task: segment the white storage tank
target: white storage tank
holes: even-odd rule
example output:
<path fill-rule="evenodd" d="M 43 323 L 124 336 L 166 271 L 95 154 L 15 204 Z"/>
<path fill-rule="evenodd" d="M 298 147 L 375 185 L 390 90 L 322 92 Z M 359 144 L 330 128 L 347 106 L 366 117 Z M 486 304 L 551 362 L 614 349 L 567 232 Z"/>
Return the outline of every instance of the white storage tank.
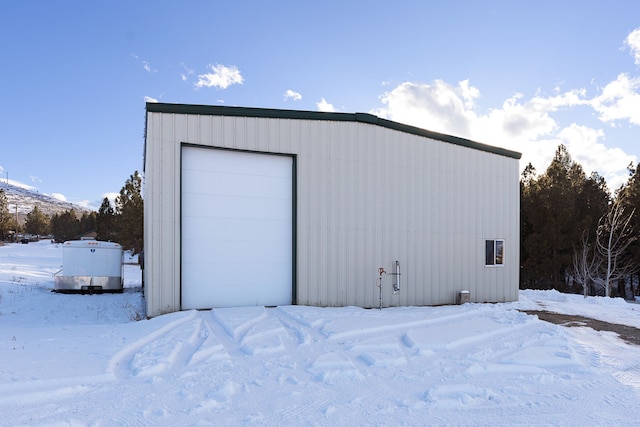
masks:
<path fill-rule="evenodd" d="M 80 292 L 94 293 L 107 292 L 123 292 L 123 261 L 123 249 L 119 243 L 91 240 L 75 240 L 63 243 L 63 269 L 54 276 L 54 291 L 71 293 Z"/>

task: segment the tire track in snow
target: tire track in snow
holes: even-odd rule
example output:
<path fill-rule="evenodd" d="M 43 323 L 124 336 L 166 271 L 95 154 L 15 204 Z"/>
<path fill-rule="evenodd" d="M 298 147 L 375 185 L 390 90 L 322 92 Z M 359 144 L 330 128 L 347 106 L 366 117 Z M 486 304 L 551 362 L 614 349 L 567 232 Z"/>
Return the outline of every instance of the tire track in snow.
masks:
<path fill-rule="evenodd" d="M 214 330 L 211 323 L 211 311 L 199 311 L 198 314 L 203 327 L 201 332 L 203 339 L 198 348 L 194 349 L 187 364 L 190 365 L 204 362 L 226 360 L 230 357 L 224 346 L 221 342 L 218 336 Z"/>
<path fill-rule="evenodd" d="M 628 385 L 640 390 L 640 363 L 638 363 L 634 366 L 625 367 L 618 371 L 612 375 L 620 382 L 626 385 Z"/>
<path fill-rule="evenodd" d="M 211 310 L 211 315 L 223 329 L 225 333 L 239 343 L 248 335 L 252 328 L 264 321 L 268 316 L 266 308 L 262 307 L 251 307 L 251 310 L 247 307 L 239 307 L 235 308 L 224 308 Z"/>
<path fill-rule="evenodd" d="M 390 333 L 422 328 L 428 326 L 436 326 L 442 324 L 448 325 L 449 324 L 459 323 L 460 321 L 468 318 L 473 319 L 479 316 L 477 312 L 470 311 L 453 314 L 440 316 L 433 318 L 415 320 L 389 323 L 382 323 L 366 328 L 357 329 L 347 328 L 343 331 L 334 331 L 326 330 L 323 335 L 327 341 L 344 341 L 353 338 L 360 338 L 378 336 L 382 333 Z"/>
<path fill-rule="evenodd" d="M 74 395 L 87 393 L 94 389 L 97 385 L 106 383 L 119 379 L 125 379 L 140 375 L 145 376 L 157 374 L 171 370 L 178 366 L 188 364 L 196 350 L 206 340 L 206 334 L 202 334 L 201 321 L 195 311 L 183 317 L 167 324 L 155 331 L 127 345 L 113 356 L 108 362 L 106 373 L 97 375 L 44 380 L 24 381 L 17 383 L 0 385 L 0 404 L 17 404 L 29 402 L 55 400 L 61 398 L 68 399 Z"/>
<path fill-rule="evenodd" d="M 227 329 L 219 317 L 215 315 L 214 310 L 206 311 L 200 313 L 208 331 L 215 336 L 222 347 L 229 357 L 246 356 L 246 354 L 241 349 L 240 343 L 235 339 L 234 332 Z"/>
<path fill-rule="evenodd" d="M 572 328 L 568 330 L 576 340 L 580 344 L 584 347 L 583 351 L 589 353 L 593 359 L 591 365 L 600 368 L 607 368 L 611 371 L 611 375 L 619 382 L 640 391 L 640 352 L 637 351 L 637 347 L 619 344 L 623 339 L 611 332 L 598 332 L 601 340 L 596 346 L 587 338 L 582 338 L 583 334 L 588 333 L 591 328 Z M 605 343 L 609 345 L 600 345 Z"/>
<path fill-rule="evenodd" d="M 407 338 L 405 333 L 393 333 L 405 330 L 403 325 L 408 324 L 415 326 L 433 323 L 433 319 L 412 321 L 404 323 L 393 323 L 389 325 L 378 325 L 368 328 L 355 331 L 339 332 L 324 331 L 324 327 L 331 329 L 331 322 L 323 321 L 310 322 L 290 312 L 285 308 L 277 308 L 272 311 L 291 333 L 293 338 L 297 340 L 300 345 L 293 350 L 298 354 L 302 347 L 313 347 L 313 343 L 326 343 L 318 348 L 333 348 L 330 352 L 317 351 L 310 355 L 304 362 L 308 370 L 314 374 L 314 380 L 327 382 L 340 377 L 350 377 L 361 378 L 367 375 L 371 368 L 391 368 L 407 364 L 410 359 L 414 357 L 418 351 Z"/>
<path fill-rule="evenodd" d="M 331 393 L 325 391 L 319 398 L 315 396 L 313 400 L 304 405 L 290 406 L 286 409 L 276 414 L 272 417 L 273 421 L 285 425 L 304 425 L 304 416 L 313 412 L 325 409 L 335 403 L 335 399 L 331 397 Z"/>
<path fill-rule="evenodd" d="M 60 399 L 60 398 L 69 399 L 76 395 L 84 393 L 92 389 L 95 385 L 106 383 L 113 381 L 113 377 L 108 374 L 80 377 L 70 377 L 64 378 L 43 380 L 21 381 L 17 383 L 5 384 L 0 385 L 0 407 L 7 405 L 14 405 L 27 404 L 31 405 L 35 402 L 43 402 Z"/>
<path fill-rule="evenodd" d="M 304 371 L 308 373 L 313 381 L 329 382 L 334 379 L 341 378 L 359 378 L 363 377 L 360 367 L 366 366 L 366 362 L 357 356 L 353 356 L 346 351 L 344 345 L 331 343 L 329 347 L 335 347 L 335 351 L 313 350 L 313 348 L 326 349 L 326 345 L 314 346 L 315 343 L 327 343 L 327 337 L 320 331 L 326 322 L 319 322 L 317 326 L 310 325 L 293 315 L 278 307 L 269 312 L 279 321 L 288 332 L 292 343 L 288 351 L 295 362 L 305 367 Z M 307 351 L 301 352 L 302 348 Z"/>
<path fill-rule="evenodd" d="M 321 332 L 322 327 L 327 323 L 324 321 L 317 321 L 315 325 L 307 322 L 303 319 L 288 311 L 280 307 L 276 307 L 271 312 L 283 325 L 292 335 L 295 341 L 297 341 L 299 345 L 308 345 L 314 342 L 322 342 L 326 341 L 326 337 Z"/>
<path fill-rule="evenodd" d="M 221 337 L 225 340 L 224 344 L 232 352 L 239 351 L 245 355 L 259 355 L 283 353 L 287 353 L 287 341 L 291 338 L 281 322 L 270 313 L 274 310 L 263 307 L 242 307 L 240 308 L 226 308 L 212 310 L 210 319 L 214 320 L 210 324 Z"/>
<path fill-rule="evenodd" d="M 366 376 L 361 372 L 369 367 L 360 357 L 358 352 L 351 351 L 341 343 L 328 343 L 322 329 L 326 322 L 320 321 L 309 323 L 280 307 L 266 310 L 270 317 L 277 319 L 289 336 L 285 341 L 286 350 L 294 365 L 304 369 L 294 368 L 288 377 L 284 378 L 282 390 L 287 390 L 290 382 L 292 387 L 292 403 L 285 408 L 272 413 L 260 420 L 266 425 L 307 425 L 309 419 L 329 417 L 341 406 L 362 400 L 367 401 L 373 393 L 362 389 L 356 385 L 358 380 Z M 340 396 L 336 396 L 332 385 L 333 381 L 351 383 L 353 387 L 342 388 Z M 306 394 L 305 390 L 309 390 L 309 397 L 301 403 L 298 394 Z M 330 384 L 328 386 L 318 383 Z"/>
<path fill-rule="evenodd" d="M 173 321 L 142 338 L 126 346 L 112 357 L 107 368 L 116 378 L 123 379 L 138 376 L 147 376 L 159 374 L 173 369 L 174 365 L 186 365 L 195 351 L 204 341 L 206 337 L 201 333 L 202 327 L 202 321 L 198 316 L 198 311 L 193 311 L 181 318 Z M 185 334 L 188 338 L 184 339 Z"/>
<path fill-rule="evenodd" d="M 610 353 L 600 357 L 603 363 L 612 368 L 613 368 L 612 376 L 618 381 L 623 384 L 634 388 L 640 392 L 640 353 L 636 351 L 630 351 L 629 348 L 622 347 L 621 352 L 615 353 Z"/>

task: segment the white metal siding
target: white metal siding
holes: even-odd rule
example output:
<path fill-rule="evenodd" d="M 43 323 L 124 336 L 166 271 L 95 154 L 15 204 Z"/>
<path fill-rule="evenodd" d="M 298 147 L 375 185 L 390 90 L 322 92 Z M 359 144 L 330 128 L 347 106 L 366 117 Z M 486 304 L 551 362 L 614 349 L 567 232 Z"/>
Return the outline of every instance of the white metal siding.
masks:
<path fill-rule="evenodd" d="M 145 278 L 153 283 L 148 292 L 149 316 L 180 309 L 174 294 L 179 282 L 179 251 L 180 233 L 175 206 L 179 206 L 179 143 L 297 155 L 297 252 L 296 303 L 308 305 L 377 307 L 378 302 L 376 283 L 380 266 L 390 273 L 396 260 L 400 262 L 402 273 L 400 294 L 391 295 L 392 275 L 384 276 L 383 306 L 452 304 L 460 290 L 469 289 L 472 302 L 517 300 L 519 253 L 519 192 L 517 159 L 457 145 L 362 122 L 148 113 L 146 164 L 146 248 L 152 262 Z M 505 239 L 505 266 L 484 267 L 484 239 Z"/>
<path fill-rule="evenodd" d="M 145 155 L 145 182 L 144 189 L 145 207 L 144 212 L 145 262 L 144 278 L 145 286 L 145 298 L 147 302 L 147 314 L 149 317 L 180 310 L 180 288 L 179 284 L 180 254 L 179 238 L 180 234 L 179 207 L 180 182 L 179 178 L 180 164 L 180 144 L 175 140 L 173 115 L 150 115 L 147 124 L 147 133 Z"/>

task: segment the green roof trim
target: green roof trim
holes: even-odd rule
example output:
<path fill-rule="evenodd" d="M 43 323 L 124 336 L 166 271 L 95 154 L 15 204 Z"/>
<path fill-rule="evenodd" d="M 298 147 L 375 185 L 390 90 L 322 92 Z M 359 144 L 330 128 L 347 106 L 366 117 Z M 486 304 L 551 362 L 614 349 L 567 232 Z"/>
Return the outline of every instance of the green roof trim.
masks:
<path fill-rule="evenodd" d="M 266 118 L 311 120 L 342 121 L 368 123 L 386 128 L 466 147 L 517 159 L 521 159 L 521 153 L 473 141 L 467 139 L 439 133 L 377 117 L 371 114 L 363 113 L 324 112 L 312 111 L 243 107 L 158 103 L 150 103 L 146 104 L 146 111 L 153 113 L 207 115 Z"/>

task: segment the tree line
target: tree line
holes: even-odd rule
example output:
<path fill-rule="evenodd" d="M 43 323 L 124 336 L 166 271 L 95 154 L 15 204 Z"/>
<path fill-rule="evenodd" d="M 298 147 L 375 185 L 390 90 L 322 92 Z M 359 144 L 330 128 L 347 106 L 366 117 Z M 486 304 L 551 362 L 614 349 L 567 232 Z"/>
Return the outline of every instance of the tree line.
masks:
<path fill-rule="evenodd" d="M 638 292 L 640 257 L 640 241 L 637 237 L 640 230 L 640 213 L 635 208 L 640 205 L 640 171 L 631 163 L 628 168 L 629 178 L 625 184 L 611 192 L 602 176 L 595 172 L 588 176 L 581 165 L 573 161 L 566 147 L 560 144 L 547 170 L 539 175 L 530 163 L 522 173 L 520 182 L 521 198 L 521 263 L 520 288 L 555 289 L 563 292 L 580 293 L 587 295 L 628 296 Z"/>
<path fill-rule="evenodd" d="M 128 179 L 116 198 L 114 207 L 106 196 L 97 212 L 84 213 L 80 216 L 73 208 L 61 214 L 55 214 L 49 217 L 43 213 L 37 205 L 27 215 L 22 231 L 27 234 L 34 235 L 51 235 L 55 241 L 60 242 L 77 239 L 84 234 L 95 232 L 98 240 L 119 242 L 126 249 L 137 253 L 142 250 L 143 238 L 143 218 L 142 179 L 136 170 Z M 20 231 L 15 218 L 9 213 L 7 197 L 4 190 L 0 189 L 0 234 L 5 235 L 9 231 Z"/>

